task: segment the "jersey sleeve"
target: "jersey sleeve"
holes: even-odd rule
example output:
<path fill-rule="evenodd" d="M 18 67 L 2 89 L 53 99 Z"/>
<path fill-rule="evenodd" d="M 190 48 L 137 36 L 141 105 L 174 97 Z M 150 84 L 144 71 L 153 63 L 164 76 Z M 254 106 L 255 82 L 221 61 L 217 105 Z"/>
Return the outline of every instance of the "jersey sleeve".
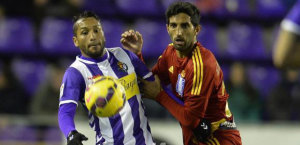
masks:
<path fill-rule="evenodd" d="M 124 49 L 124 50 L 128 55 L 130 58 L 132 63 L 135 68 L 135 70 L 138 76 L 144 79 L 149 81 L 153 81 L 154 80 L 154 76 L 153 76 L 152 72 L 150 72 L 146 65 L 144 63 L 140 58 L 139 60 L 139 57 L 130 51 Z"/>
<path fill-rule="evenodd" d="M 216 72 L 216 68 L 217 64 L 215 59 L 213 55 L 209 52 L 208 55 L 205 59 L 204 64 L 202 80 L 202 81 L 204 81 L 199 83 L 203 85 L 197 87 L 201 87 L 201 91 L 200 89 L 198 94 L 198 92 L 191 92 L 185 95 L 188 95 L 184 101 L 184 105 L 183 106 L 178 103 L 171 98 L 165 91 L 163 91 L 157 96 L 156 100 L 162 105 L 184 126 L 193 129 L 199 124 L 200 120 L 200 119 L 204 117 L 208 102 L 212 93 L 216 87 L 216 83 L 217 85 L 220 81 L 220 78 Z M 195 80 L 201 80 L 201 78 L 197 79 Z M 195 76 L 197 77 L 201 77 L 201 75 L 199 76 Z M 186 88 L 184 89 L 188 89 L 190 88 Z"/>
<path fill-rule="evenodd" d="M 159 57 L 157 63 L 153 66 L 152 71 L 156 76 L 157 74 L 160 80 L 163 85 L 168 85 L 170 82 L 168 74 L 167 57 L 168 57 L 167 48 L 160 57 L 159 55 Z"/>
<path fill-rule="evenodd" d="M 80 97 L 84 96 L 85 84 L 84 80 L 82 76 L 78 70 L 72 67 L 71 67 L 67 69 L 63 78 L 63 80 L 60 91 L 60 96 L 59 105 L 65 104 L 68 103 L 74 103 L 78 105 L 77 102 L 79 101 Z"/>
<path fill-rule="evenodd" d="M 300 35 L 300 0 L 298 0 L 292 8 L 291 10 L 282 22 L 281 25 L 282 28 L 288 31 L 293 32 L 299 35 Z"/>

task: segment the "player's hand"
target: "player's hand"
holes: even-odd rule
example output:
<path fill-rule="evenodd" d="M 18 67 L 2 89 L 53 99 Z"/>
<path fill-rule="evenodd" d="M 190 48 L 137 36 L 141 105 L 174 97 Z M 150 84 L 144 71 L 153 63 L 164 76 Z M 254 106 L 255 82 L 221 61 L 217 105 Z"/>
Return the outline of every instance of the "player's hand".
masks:
<path fill-rule="evenodd" d="M 89 140 L 88 139 L 88 138 L 82 134 L 78 132 L 75 130 L 73 131 L 71 131 L 68 136 L 67 139 L 67 145 L 83 145 L 82 142 L 83 141 Z"/>
<path fill-rule="evenodd" d="M 208 120 L 204 119 L 201 119 L 201 120 L 198 125 L 194 130 L 193 128 L 193 133 L 196 138 L 199 142 L 205 143 L 210 135 L 211 135 L 211 124 Z"/>
<path fill-rule="evenodd" d="M 123 47 L 128 50 L 131 51 L 136 54 L 140 54 L 142 50 L 143 40 L 142 35 L 137 31 L 135 31 L 131 29 L 129 31 L 125 31 L 121 36 L 121 40 L 120 41 Z"/>
<path fill-rule="evenodd" d="M 155 75 L 155 81 L 149 81 L 142 79 L 138 80 L 142 83 L 142 87 L 141 85 L 140 89 L 142 93 L 144 98 L 155 99 L 156 99 L 157 95 L 163 90 L 159 79 L 157 75 Z"/>

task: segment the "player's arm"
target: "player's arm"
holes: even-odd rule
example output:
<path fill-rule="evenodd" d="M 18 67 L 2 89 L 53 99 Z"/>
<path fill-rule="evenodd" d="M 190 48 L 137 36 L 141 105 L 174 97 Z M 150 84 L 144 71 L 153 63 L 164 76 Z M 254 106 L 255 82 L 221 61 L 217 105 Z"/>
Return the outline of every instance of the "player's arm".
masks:
<path fill-rule="evenodd" d="M 171 113 L 181 124 L 182 125 L 189 128 L 194 129 L 198 126 L 201 121 L 200 118 L 203 118 L 205 113 L 208 102 L 209 99 L 212 93 L 212 92 L 216 86 L 216 81 L 221 82 L 217 76 L 216 72 L 216 68 L 217 64 L 215 59 L 211 53 L 210 53 L 203 68 L 204 72 L 204 73 L 201 80 L 200 76 L 196 76 L 200 79 L 195 79 L 199 81 L 202 80 L 202 83 L 199 82 L 191 85 L 195 85 L 198 84 L 198 85 L 193 87 L 201 88 L 201 91 L 200 89 L 196 91 L 192 91 L 187 95 L 189 95 L 185 101 L 184 99 L 184 104 L 183 106 L 178 103 L 167 94 L 166 91 L 161 91 L 158 95 L 153 93 L 155 92 L 150 89 L 146 89 L 159 85 L 157 84 L 149 84 L 147 81 L 144 90 L 145 90 L 150 93 L 149 96 L 154 96 L 156 95 L 155 99 Z M 201 87 L 200 85 L 201 83 L 203 85 Z M 148 85 L 153 85 L 151 86 L 146 86 Z"/>
<path fill-rule="evenodd" d="M 205 119 L 203 119 L 204 114 L 202 113 L 206 108 L 208 101 L 208 99 L 209 95 L 203 96 L 192 96 L 188 99 L 183 102 L 181 100 L 177 99 L 175 95 L 170 91 L 163 89 L 164 90 L 160 89 L 163 88 L 160 84 L 158 77 L 156 75 L 156 80 L 151 82 L 143 81 L 141 82 L 144 84 L 143 91 L 144 94 L 147 98 L 154 99 L 158 102 L 172 114 L 180 123 L 180 124 L 184 126 L 192 129 L 198 141 L 203 142 L 205 142 L 210 135 L 211 133 L 211 127 L 210 122 Z M 157 97 L 152 97 L 155 96 Z"/>
<path fill-rule="evenodd" d="M 300 67 L 300 56 L 299 58 L 300 52 L 300 35 L 299 35 L 295 33 L 281 28 L 280 32 L 275 45 L 275 50 L 273 56 L 274 65 L 279 68 L 294 67 Z"/>
<path fill-rule="evenodd" d="M 279 35 L 276 42 L 274 51 L 273 56 L 273 61 L 275 66 L 279 68 L 294 67 L 300 67 L 300 56 L 299 58 L 300 52 L 300 10 L 299 12 L 300 6 L 300 0 L 298 0 L 284 20 L 282 21 L 280 30 Z"/>
<path fill-rule="evenodd" d="M 79 72 L 75 69 L 73 68 L 69 68 L 66 72 L 63 79 L 63 82 L 61 87 L 59 108 L 58 115 L 58 120 L 59 126 L 61 130 L 67 139 L 68 145 L 80 145 L 83 140 L 87 140 L 87 138 L 76 130 L 74 120 L 75 115 L 77 106 L 77 100 L 78 102 L 80 96 L 84 93 L 84 88 L 82 88 L 84 81 L 82 77 Z"/>

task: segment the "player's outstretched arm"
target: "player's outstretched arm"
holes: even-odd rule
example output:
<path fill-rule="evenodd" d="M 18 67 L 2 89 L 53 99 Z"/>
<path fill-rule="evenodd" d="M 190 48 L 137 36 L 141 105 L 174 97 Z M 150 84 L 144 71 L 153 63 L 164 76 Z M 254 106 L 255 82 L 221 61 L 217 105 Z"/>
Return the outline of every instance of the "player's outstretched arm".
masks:
<path fill-rule="evenodd" d="M 137 55 L 141 53 L 142 49 L 143 41 L 142 35 L 137 31 L 135 31 L 131 29 L 127 31 L 126 31 L 121 35 L 121 39 L 120 41 L 123 47 L 124 48 L 130 51 L 131 51 Z"/>
<path fill-rule="evenodd" d="M 70 132 L 67 139 L 67 145 L 83 145 L 82 142 L 83 141 L 89 140 L 88 139 L 88 138 L 82 134 L 78 132 L 75 130 L 74 130 Z"/>
<path fill-rule="evenodd" d="M 273 57 L 273 61 L 275 66 L 279 68 L 294 67 L 300 67 L 300 56 L 299 58 L 300 50 L 300 41 L 299 43 L 300 36 L 292 32 L 286 31 L 288 30 L 281 29 L 279 36 L 276 42 Z"/>

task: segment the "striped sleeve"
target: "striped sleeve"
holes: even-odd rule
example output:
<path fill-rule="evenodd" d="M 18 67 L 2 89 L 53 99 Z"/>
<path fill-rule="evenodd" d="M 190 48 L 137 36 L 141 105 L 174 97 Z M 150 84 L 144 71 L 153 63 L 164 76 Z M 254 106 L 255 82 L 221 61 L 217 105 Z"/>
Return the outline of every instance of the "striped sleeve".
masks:
<path fill-rule="evenodd" d="M 140 60 L 138 56 L 131 52 L 127 50 L 123 49 L 126 52 L 130 59 L 133 65 L 138 76 L 139 76 L 144 79 L 149 81 L 153 81 L 154 79 L 154 75 L 153 77 L 152 71 L 151 73 L 145 64 L 144 64 L 142 60 Z"/>
<path fill-rule="evenodd" d="M 193 53 L 192 57 L 194 68 L 193 82 L 192 87 L 191 94 L 194 95 L 200 95 L 201 90 L 203 81 L 203 61 L 201 55 L 201 53 L 199 47 L 197 47 L 195 51 Z"/>
<path fill-rule="evenodd" d="M 60 91 L 60 96 L 59 105 L 65 104 L 68 103 L 73 103 L 77 104 L 77 102 L 80 98 L 80 96 L 84 96 L 85 84 L 85 82 L 80 72 L 76 69 L 72 67 L 71 67 L 67 69 L 65 74 L 63 78 L 63 80 Z"/>

